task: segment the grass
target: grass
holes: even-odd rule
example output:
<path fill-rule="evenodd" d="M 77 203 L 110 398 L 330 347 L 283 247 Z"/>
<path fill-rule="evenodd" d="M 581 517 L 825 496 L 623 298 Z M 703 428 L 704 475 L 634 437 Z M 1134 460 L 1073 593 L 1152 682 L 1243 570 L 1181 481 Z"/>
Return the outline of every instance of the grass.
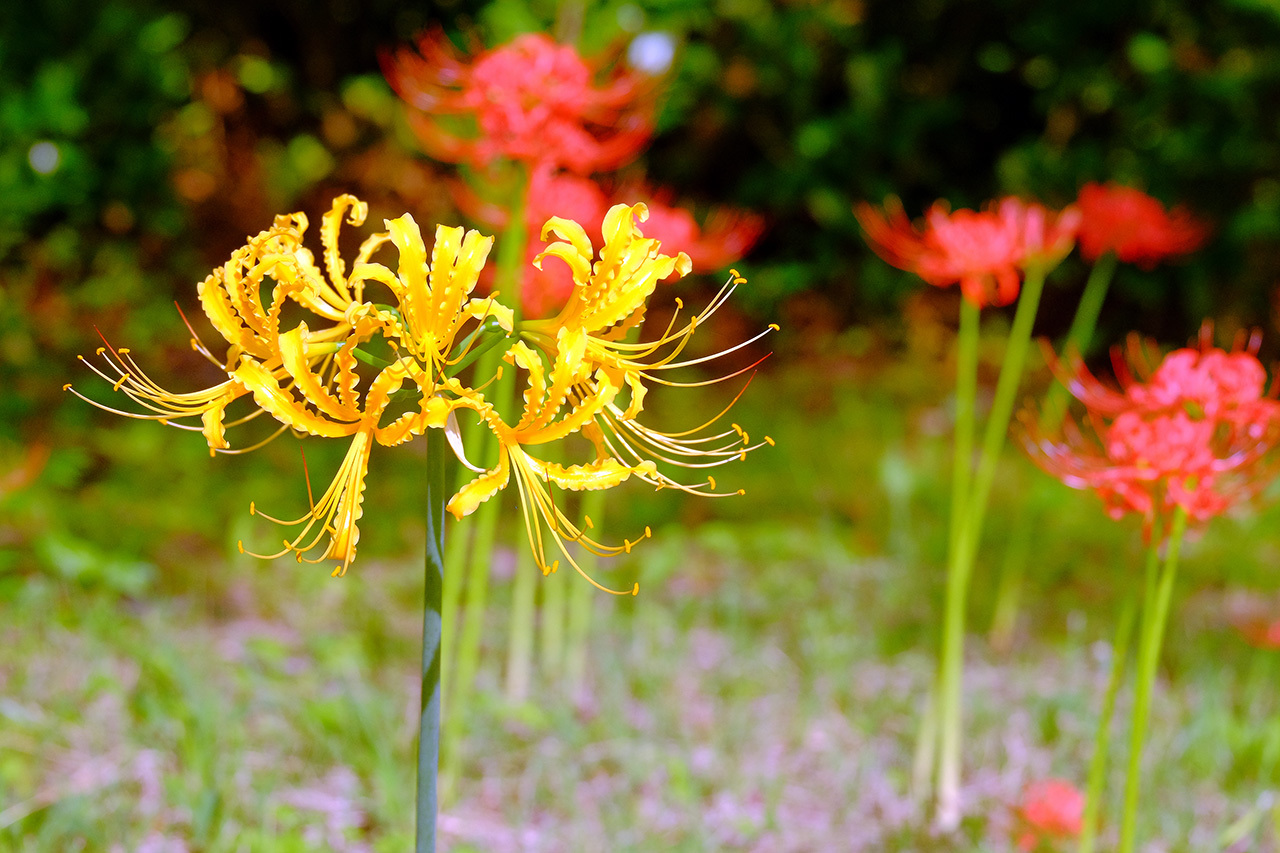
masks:
<path fill-rule="evenodd" d="M 744 425 L 766 425 L 779 444 L 732 473 L 748 496 L 707 506 L 636 494 L 609 509 L 619 537 L 656 518 L 654 534 L 618 571 L 641 580 L 639 598 L 596 597 L 587 689 L 575 697 L 550 677 L 536 680 L 533 701 L 512 707 L 501 698 L 511 553 L 500 553 L 475 707 L 468 710 L 460 788 L 441 816 L 442 848 L 453 851 L 1011 851 L 1016 803 L 1025 783 L 1052 775 L 1083 783 L 1108 663 L 1107 639 L 1139 547 L 1134 526 L 1108 522 L 1087 496 L 1051 490 L 1013 649 L 999 654 L 981 642 L 992 612 L 1002 543 L 1037 474 L 1011 455 L 997 485 L 989 534 L 975 587 L 967 677 L 965 819 L 960 838 L 937 838 L 907 789 L 920 701 L 933 670 L 945 535 L 947 416 L 941 381 L 909 385 L 874 364 L 873 352 L 821 369 L 827 385 L 813 383 L 811 365 L 761 378 L 735 414 Z M 421 570 L 415 550 L 400 560 L 378 556 L 375 534 L 365 534 L 361 558 L 344 580 L 315 567 L 227 559 L 218 548 L 169 564 L 150 594 L 130 595 L 49 575 L 6 575 L 0 590 L 0 851 L 402 851 L 411 845 Z M 1280 654 L 1248 647 L 1228 616 L 1242 597 L 1261 606 L 1280 527 L 1275 511 L 1220 520 L 1188 548 L 1154 705 L 1141 831 L 1153 851 L 1278 851 L 1273 794 L 1280 789 Z M 1102 849 L 1113 843 L 1118 802 L 1104 803 Z M 1110 790 L 1118 792 L 1124 749 L 1117 738 Z M 1121 693 L 1117 722 L 1127 718 L 1128 691 Z"/>

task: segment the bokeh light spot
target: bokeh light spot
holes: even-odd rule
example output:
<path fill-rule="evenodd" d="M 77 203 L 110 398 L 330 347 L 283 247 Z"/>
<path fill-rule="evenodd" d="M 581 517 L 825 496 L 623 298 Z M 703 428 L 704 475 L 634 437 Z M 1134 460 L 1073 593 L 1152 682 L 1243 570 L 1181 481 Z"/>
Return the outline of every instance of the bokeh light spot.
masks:
<path fill-rule="evenodd" d="M 671 34 L 662 32 L 648 32 L 639 34 L 630 44 L 627 51 L 627 60 L 632 67 L 650 74 L 657 75 L 665 73 L 671 66 L 675 56 L 675 39 Z"/>
<path fill-rule="evenodd" d="M 40 174 L 49 175 L 57 170 L 61 161 L 61 152 L 55 143 L 46 140 L 38 142 L 32 145 L 28 152 L 28 161 L 33 170 Z"/>

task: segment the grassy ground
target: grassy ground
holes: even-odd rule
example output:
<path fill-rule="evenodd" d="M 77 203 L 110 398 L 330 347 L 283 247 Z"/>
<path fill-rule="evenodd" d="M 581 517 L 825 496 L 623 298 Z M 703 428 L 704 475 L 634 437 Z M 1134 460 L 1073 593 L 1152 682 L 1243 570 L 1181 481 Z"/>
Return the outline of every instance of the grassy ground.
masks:
<path fill-rule="evenodd" d="M 836 365 L 819 393 L 799 370 L 766 378 L 744 401 L 743 424 L 767 423 L 780 448 L 741 467 L 747 498 L 717 503 L 712 516 L 661 497 L 631 500 L 615 510 L 620 528 L 656 517 L 655 534 L 620 571 L 640 577 L 639 598 L 596 597 L 586 688 L 576 696 L 545 672 L 535 679 L 532 701 L 512 704 L 501 697 L 510 585 L 499 579 L 487 617 L 480 691 L 467 716 L 462 778 L 439 823 L 445 851 L 1009 851 L 1018 796 L 1026 783 L 1052 775 L 1082 784 L 1109 660 L 1107 641 L 1127 574 L 1139 557 L 1134 527 L 1111 524 L 1084 495 L 1037 488 L 1035 474 L 1012 458 L 997 495 L 987 560 L 976 581 L 967 680 L 966 817 L 960 837 L 937 838 L 907 789 L 918 710 L 933 666 L 945 516 L 947 432 L 945 406 L 876 368 L 874 384 L 854 365 L 843 375 Z M 421 570 L 414 557 L 388 561 L 364 540 L 361 559 L 344 580 L 304 565 L 194 558 L 150 596 L 129 597 L 43 576 L 26 576 L 0 592 L 0 851 L 400 851 L 410 849 Z M 1233 588 L 1263 588 L 1275 548 L 1273 514 L 1222 520 L 1187 551 L 1149 741 L 1142 833 L 1152 851 L 1277 851 L 1271 804 L 1280 776 L 1280 653 L 1252 649 L 1230 624 L 1242 597 L 1264 606 L 1268 599 Z M 1037 495 L 1036 571 L 1028 580 L 1012 649 L 997 653 L 986 642 L 1002 551 L 1018 511 Z M 1112 790 L 1119 790 L 1124 748 L 1116 741 Z M 1114 837 L 1115 799 L 1107 804 L 1105 839 Z"/>

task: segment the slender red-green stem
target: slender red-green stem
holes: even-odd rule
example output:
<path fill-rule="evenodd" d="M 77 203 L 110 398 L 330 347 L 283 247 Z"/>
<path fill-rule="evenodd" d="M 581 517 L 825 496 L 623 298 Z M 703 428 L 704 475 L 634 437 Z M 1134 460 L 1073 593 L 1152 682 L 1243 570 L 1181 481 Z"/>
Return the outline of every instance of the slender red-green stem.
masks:
<path fill-rule="evenodd" d="M 441 615 L 443 579 L 443 528 L 445 507 L 447 502 L 445 442 L 435 430 L 429 430 L 427 436 L 426 489 L 424 504 L 426 508 L 426 529 L 420 729 L 419 734 L 416 809 L 416 853 L 434 853 L 436 848 L 437 790 L 441 715 L 440 711 Z"/>
<path fill-rule="evenodd" d="M 585 686 L 588 641 L 595 590 L 589 583 L 573 582 L 569 593 L 568 632 L 565 667 L 567 687 L 571 696 L 576 697 L 580 696 Z M 598 526 L 604 521 L 606 490 L 593 490 L 585 493 L 582 502 L 582 514 Z M 594 576 L 597 560 L 595 553 L 584 550 L 578 558 L 579 564 L 587 575 Z"/>
<path fill-rule="evenodd" d="M 1043 268 L 1033 267 L 1026 272 L 985 432 L 979 466 L 973 479 L 962 526 L 949 560 L 941 658 L 939 717 L 939 757 L 937 799 L 937 823 L 945 832 L 958 828 L 960 819 L 961 731 L 961 707 L 964 631 L 967 592 L 985 517 L 986 508 L 1014 405 L 1046 272 Z"/>
<path fill-rule="evenodd" d="M 1095 735 L 1093 752 L 1088 773 L 1085 803 L 1078 849 L 1079 853 L 1093 853 L 1095 847 L 1101 798 L 1106 775 L 1110 738 L 1110 730 L 1116 699 L 1124 670 L 1135 617 L 1136 603 L 1131 595 L 1126 600 L 1120 614 L 1112 647 L 1112 665 Z M 1152 549 L 1149 553 L 1147 574 L 1153 577 L 1158 559 L 1156 550 Z"/>
<path fill-rule="evenodd" d="M 949 564 L 957 553 L 970 490 L 975 424 L 976 386 L 980 323 L 980 308 L 967 299 L 962 298 L 957 339 L 957 365 L 955 403 L 955 419 L 948 555 Z M 929 695 L 925 699 L 913 763 L 913 790 L 921 797 L 931 789 L 938 744 L 940 701 L 943 668 L 940 664 Z M 949 576 L 946 600 L 949 606 L 953 595 Z M 946 657 L 947 641 L 945 637 L 941 661 Z"/>
<path fill-rule="evenodd" d="M 1141 776 L 1141 758 L 1149 718 L 1150 704 L 1178 563 L 1180 548 L 1187 521 L 1186 511 L 1180 506 L 1174 512 L 1166 547 L 1167 551 L 1158 584 L 1148 583 L 1146 592 L 1138 653 L 1134 703 L 1131 720 L 1128 764 L 1121 829 L 1120 853 L 1133 853 L 1136 843 L 1136 825 Z M 1159 548 L 1158 530 L 1153 532 L 1152 549 Z"/>

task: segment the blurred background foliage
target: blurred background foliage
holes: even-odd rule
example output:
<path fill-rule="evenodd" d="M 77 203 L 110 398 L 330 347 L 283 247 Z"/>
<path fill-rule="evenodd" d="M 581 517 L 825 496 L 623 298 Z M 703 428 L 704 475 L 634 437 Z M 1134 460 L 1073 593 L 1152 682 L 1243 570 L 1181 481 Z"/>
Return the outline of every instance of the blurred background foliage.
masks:
<path fill-rule="evenodd" d="M 697 210 L 728 203 L 765 214 L 769 230 L 742 267 L 750 279 L 741 303 L 751 325 L 776 318 L 785 328 L 766 378 L 789 395 L 786 414 L 771 400 L 757 411 L 761 426 L 774 433 L 805 429 L 812 412 L 830 416 L 833 441 L 851 418 L 875 425 L 840 451 L 846 479 L 830 483 L 830 458 L 764 468 L 756 499 L 690 507 L 658 501 L 667 521 L 702 521 L 742 513 L 869 521 L 867 550 L 909 547 L 900 520 L 913 512 L 942 517 L 947 367 L 954 294 L 928 289 L 871 256 L 851 214 L 853 202 L 898 194 L 912 213 L 939 198 L 967 207 L 1004 193 L 1028 194 L 1061 206 L 1088 180 L 1120 180 L 1192 208 L 1214 224 L 1214 241 L 1184 264 L 1150 271 L 1121 269 L 1098 336 L 1105 344 L 1133 328 L 1179 344 L 1209 315 L 1227 331 L 1256 324 L 1276 338 L 1273 306 L 1280 269 L 1280 6 L 1273 0 L 1047 4 L 937 0 L 877 4 L 848 0 L 648 0 L 644 2 L 312 2 L 45 0 L 15 5 L 0 21 L 0 594 L 36 571 L 129 593 L 197 582 L 180 567 L 230 553 L 253 529 L 246 503 L 299 504 L 303 496 L 296 442 L 282 441 L 251 457 L 210 460 L 200 439 L 100 414 L 61 392 L 66 381 L 107 400 L 75 358 L 101 344 L 94 331 L 141 354 L 161 384 L 177 387 L 201 369 L 173 301 L 200 327 L 193 284 L 280 211 L 320 212 L 339 191 L 370 201 L 372 222 L 410 210 L 420 221 L 453 221 L 449 168 L 422 158 L 378 69 L 378 51 L 405 42 L 426 26 L 441 25 L 459 42 L 499 43 L 524 30 L 545 29 L 621 58 L 639 32 L 667 32 L 677 47 L 652 148 L 640 168 Z M 385 553 L 409 544 L 418 525 L 413 476 L 374 454 L 375 497 L 364 540 Z M 1065 329 L 1087 269 L 1073 259 L 1056 275 L 1039 323 L 1047 335 Z M 312 467 L 331 468 L 333 448 L 307 446 Z M 821 447 L 800 433 L 786 443 L 798 455 Z M 941 551 L 925 535 L 911 547 Z"/>

